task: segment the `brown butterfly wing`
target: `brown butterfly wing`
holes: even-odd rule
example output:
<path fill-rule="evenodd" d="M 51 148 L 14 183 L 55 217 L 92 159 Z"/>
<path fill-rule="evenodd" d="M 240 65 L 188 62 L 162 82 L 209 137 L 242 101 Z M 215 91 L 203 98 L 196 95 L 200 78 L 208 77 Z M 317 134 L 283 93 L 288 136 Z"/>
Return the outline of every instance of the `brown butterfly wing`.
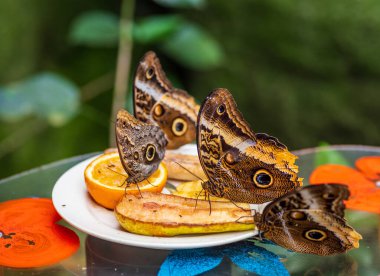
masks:
<path fill-rule="evenodd" d="M 346 185 L 336 184 L 322 184 L 320 185 L 311 185 L 300 188 L 281 197 L 275 200 L 264 209 L 263 215 L 263 221 L 270 223 L 272 221 L 277 217 L 277 214 L 282 212 L 285 210 L 310 209 L 327 211 L 343 218 L 345 208 L 344 201 L 349 198 L 350 193 Z"/>
<path fill-rule="evenodd" d="M 264 237 L 286 248 L 297 252 L 321 255 L 328 255 L 341 253 L 358 246 L 358 241 L 361 237 L 352 227 L 348 226 L 343 218 L 345 207 L 343 201 L 349 198 L 349 192 L 346 186 L 338 184 L 326 184 L 322 185 L 307 186 L 283 196 L 267 206 L 266 206 L 262 215 L 257 215 L 255 219 L 260 230 L 264 232 Z"/>
<path fill-rule="evenodd" d="M 148 52 L 141 61 L 136 72 L 134 84 L 134 96 L 135 116 L 140 120 L 158 125 L 164 132 L 168 141 L 168 149 L 177 148 L 195 139 L 195 127 L 197 115 L 200 106 L 195 103 L 194 98 L 188 95 L 186 91 L 174 88 L 166 76 L 157 57 L 154 52 Z"/>
<path fill-rule="evenodd" d="M 162 131 L 158 126 L 144 123 L 135 118 L 125 110 L 120 110 L 117 115 L 116 126 L 116 140 L 121 162 L 128 175 L 127 182 L 130 183 L 137 183 L 149 177 L 152 173 L 156 171 L 165 154 L 165 148 L 167 144 L 164 133 Z"/>
<path fill-rule="evenodd" d="M 300 209 L 296 212 L 303 215 L 302 220 L 292 218 L 292 211 L 285 211 L 282 215 L 278 214 L 277 220 L 273 224 L 269 231 L 264 233 L 264 237 L 283 247 L 296 252 L 320 255 L 330 255 L 343 253 L 350 249 L 358 247 L 358 241 L 361 237 L 353 228 L 346 224 L 344 219 L 331 213 L 321 210 L 304 210 Z"/>
<path fill-rule="evenodd" d="M 159 60 L 155 53 L 151 51 L 148 51 L 141 60 L 136 70 L 133 89 L 134 95 L 134 114 L 137 119 L 144 122 L 151 122 L 151 112 L 154 104 L 167 92 L 174 88 L 171 83 L 167 78 Z"/>
<path fill-rule="evenodd" d="M 185 91 L 178 89 L 173 89 L 171 92 L 165 93 L 153 108 L 152 117 L 157 125 L 161 127 L 165 133 L 168 141 L 168 149 L 172 149 L 180 147 L 180 146 L 191 142 L 195 140 L 196 124 L 199 107 L 195 102 L 193 97 L 189 96 Z"/>
<path fill-rule="evenodd" d="M 215 89 L 206 99 L 202 105 L 198 116 L 197 137 L 198 151 L 200 162 L 209 179 L 204 185 L 205 189 L 214 195 L 227 198 L 233 201 L 253 203 L 261 203 L 273 200 L 301 185 L 301 180 L 297 175 L 298 169 L 294 162 L 296 157 L 287 150 L 277 139 L 264 134 L 255 135 L 239 111 L 231 94 L 225 89 Z M 258 185 L 254 180 L 254 176 L 263 171 L 268 173 L 273 181 L 268 186 Z"/>

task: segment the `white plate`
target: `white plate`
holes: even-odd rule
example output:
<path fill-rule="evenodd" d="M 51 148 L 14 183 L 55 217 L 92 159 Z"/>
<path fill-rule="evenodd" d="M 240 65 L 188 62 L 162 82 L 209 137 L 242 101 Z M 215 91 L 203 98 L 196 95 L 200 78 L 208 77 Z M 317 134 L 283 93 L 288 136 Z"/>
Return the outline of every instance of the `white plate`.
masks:
<path fill-rule="evenodd" d="M 59 178 L 54 187 L 52 194 L 52 199 L 55 207 L 59 214 L 71 225 L 88 234 L 105 240 L 122 244 L 155 249 L 178 249 L 195 248 L 216 246 L 234 242 L 254 236 L 258 231 L 252 231 L 231 232 L 201 235 L 184 235 L 173 237 L 153 237 L 134 234 L 124 231 L 119 225 L 112 211 L 104 208 L 96 204 L 88 194 L 84 180 L 84 171 L 86 167 L 95 157 L 86 160 L 76 165 L 67 171 Z M 195 145 L 186 145 L 180 149 L 180 153 L 196 154 L 196 149 Z"/>

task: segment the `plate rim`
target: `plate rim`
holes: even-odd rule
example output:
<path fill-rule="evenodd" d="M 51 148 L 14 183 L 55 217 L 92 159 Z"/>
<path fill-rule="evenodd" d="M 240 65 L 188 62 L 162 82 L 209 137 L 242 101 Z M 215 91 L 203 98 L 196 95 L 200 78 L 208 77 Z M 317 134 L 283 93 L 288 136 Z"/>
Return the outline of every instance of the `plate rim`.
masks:
<path fill-rule="evenodd" d="M 120 244 L 153 249 L 171 250 L 176 249 L 185 249 L 209 247 L 218 246 L 250 238 L 257 234 L 257 230 L 253 230 L 229 232 L 216 233 L 193 235 L 182 235 L 171 237 L 161 237 L 145 236 L 127 232 L 128 231 L 113 228 L 98 220 L 90 211 L 91 206 L 87 204 L 88 200 L 94 201 L 88 193 L 85 184 L 83 174 L 85 169 L 82 170 L 81 179 L 76 179 L 81 182 L 82 186 L 76 188 L 83 194 L 74 194 L 69 201 L 80 198 L 82 202 L 73 203 L 85 208 L 78 215 L 88 215 L 83 219 L 99 225 L 96 228 L 86 225 L 84 220 L 75 219 L 76 213 L 70 212 L 69 208 L 67 208 L 68 204 L 62 204 L 62 199 L 67 199 L 59 196 L 63 188 L 68 188 L 66 184 L 67 179 L 75 172 L 74 176 L 78 177 L 77 171 L 83 168 L 99 155 L 95 155 L 80 162 L 63 173 L 56 182 L 52 191 L 52 200 L 55 208 L 61 217 L 68 223 L 75 228 L 87 234 L 101 239 Z M 220 239 L 210 239 L 208 242 L 205 237 L 213 237 L 220 236 Z M 97 208 L 104 208 L 93 202 Z M 181 241 L 174 243 L 172 241 L 178 239 Z M 200 238 L 201 242 L 193 242 Z M 75 181 L 71 180 L 73 183 L 79 184 Z M 107 236 L 104 231 L 109 233 Z"/>

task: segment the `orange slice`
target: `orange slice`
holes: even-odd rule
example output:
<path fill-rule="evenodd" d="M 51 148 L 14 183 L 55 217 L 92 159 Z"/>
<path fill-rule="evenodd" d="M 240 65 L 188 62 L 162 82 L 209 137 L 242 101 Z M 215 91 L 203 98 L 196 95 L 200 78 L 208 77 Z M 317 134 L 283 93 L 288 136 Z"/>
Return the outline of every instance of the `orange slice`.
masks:
<path fill-rule="evenodd" d="M 139 194 L 139 191 L 161 192 L 166 183 L 167 177 L 167 170 L 165 164 L 161 163 L 158 168 L 148 179 L 136 184 L 131 184 L 127 185 L 126 180 L 128 176 L 123 167 L 120 160 L 119 155 L 116 151 L 112 153 L 108 153 L 101 155 L 91 162 L 85 169 L 84 176 L 88 191 L 94 200 L 99 204 L 109 209 L 114 209 L 114 208 L 120 199 L 125 193 L 132 194 Z"/>

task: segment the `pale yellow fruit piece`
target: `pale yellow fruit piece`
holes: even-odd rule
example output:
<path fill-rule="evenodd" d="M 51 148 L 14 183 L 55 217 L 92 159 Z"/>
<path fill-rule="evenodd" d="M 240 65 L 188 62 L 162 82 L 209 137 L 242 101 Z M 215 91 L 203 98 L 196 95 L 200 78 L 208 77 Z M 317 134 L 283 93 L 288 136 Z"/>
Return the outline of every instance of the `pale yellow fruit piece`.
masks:
<path fill-rule="evenodd" d="M 156 236 L 172 236 L 184 234 L 193 234 L 251 230 L 255 229 L 254 221 L 247 203 L 240 208 L 229 202 L 211 202 L 211 214 L 210 209 L 209 201 L 180 197 L 181 196 L 143 192 L 142 197 L 139 195 L 125 195 L 115 208 L 115 214 L 117 219 L 123 228 L 130 232 L 143 235 Z"/>
<path fill-rule="evenodd" d="M 173 179 L 185 181 L 192 181 L 201 179 L 205 181 L 208 179 L 203 170 L 199 161 L 198 156 L 194 155 L 181 154 L 173 153 L 169 150 L 167 150 L 163 161 L 166 163 L 168 171 L 168 178 Z"/>
<path fill-rule="evenodd" d="M 177 186 L 175 191 L 171 192 L 175 195 L 181 196 L 183 197 L 192 198 L 197 199 L 195 198 L 201 199 L 205 199 L 205 192 L 202 187 L 202 181 L 198 180 L 198 181 L 183 182 Z M 229 201 L 229 200 L 222 198 L 210 195 L 210 200 L 213 201 Z"/>

